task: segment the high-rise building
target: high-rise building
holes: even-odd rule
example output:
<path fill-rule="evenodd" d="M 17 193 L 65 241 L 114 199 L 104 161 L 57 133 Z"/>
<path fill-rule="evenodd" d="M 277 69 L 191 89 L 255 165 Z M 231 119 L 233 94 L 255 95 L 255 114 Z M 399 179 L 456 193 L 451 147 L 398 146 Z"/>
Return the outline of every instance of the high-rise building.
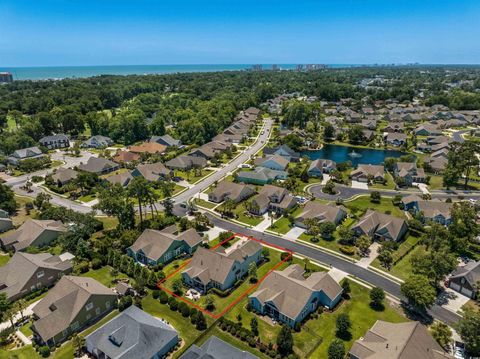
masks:
<path fill-rule="evenodd" d="M 0 83 L 6 83 L 13 82 L 13 77 L 12 73 L 8 72 L 0 72 Z"/>

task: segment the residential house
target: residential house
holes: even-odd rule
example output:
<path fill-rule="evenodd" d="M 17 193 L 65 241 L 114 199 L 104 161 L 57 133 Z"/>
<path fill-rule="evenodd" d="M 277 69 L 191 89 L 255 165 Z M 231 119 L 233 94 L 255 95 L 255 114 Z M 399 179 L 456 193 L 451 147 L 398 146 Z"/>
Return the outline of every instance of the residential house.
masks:
<path fill-rule="evenodd" d="M 249 210 L 252 213 L 258 215 L 262 215 L 268 211 L 274 212 L 278 214 L 282 214 L 291 209 L 297 205 L 297 200 L 284 188 L 279 187 L 271 185 L 264 185 L 259 194 L 252 200 L 252 204 Z"/>
<path fill-rule="evenodd" d="M 384 140 L 386 143 L 396 147 L 405 145 L 407 142 L 407 135 L 403 133 L 389 132 L 384 136 Z"/>
<path fill-rule="evenodd" d="M 53 288 L 48 291 L 47 295 L 36 304 L 32 309 L 35 319 L 32 326 L 35 340 L 40 343 L 51 346 L 58 344 L 65 340 L 73 334 L 80 331 L 93 323 L 103 316 L 116 306 L 117 296 L 113 291 L 94 279 L 87 277 L 63 276 L 60 280 Z"/>
<path fill-rule="evenodd" d="M 443 144 L 447 144 L 451 142 L 453 140 L 449 137 L 445 136 L 428 136 L 426 140 L 427 144 L 431 146 L 436 145 Z M 431 149 L 434 151 L 436 151 L 432 149 L 434 148 Z"/>
<path fill-rule="evenodd" d="M 336 306 L 341 299 L 342 289 L 340 285 L 326 272 L 315 272 L 306 278 L 304 268 L 297 264 L 293 264 L 282 270 L 276 270 L 271 273 L 262 281 L 253 294 L 249 295 L 249 303 L 253 309 L 263 315 L 266 315 L 293 328 L 307 318 L 310 313 L 314 312 L 320 307 L 326 307 L 330 309 Z"/>
<path fill-rule="evenodd" d="M 325 173 L 330 173 L 334 170 L 336 169 L 336 162 L 333 161 L 328 159 L 317 159 L 313 161 L 312 161 L 307 171 L 307 174 L 311 177 L 322 177 L 324 172 Z"/>
<path fill-rule="evenodd" d="M 442 173 L 445 169 L 448 163 L 447 159 L 443 157 L 428 157 L 424 159 L 424 163 L 428 165 L 429 167 L 429 171 L 431 170 L 434 174 L 438 174 Z"/>
<path fill-rule="evenodd" d="M 35 147 L 32 147 L 21 149 L 14 151 L 8 158 L 7 156 L 7 160 L 10 164 L 17 165 L 22 161 L 28 159 L 37 159 L 45 157 L 45 155 L 37 146 L 33 146 Z"/>
<path fill-rule="evenodd" d="M 175 139 L 171 136 L 167 134 L 166 135 L 160 136 L 153 136 L 150 138 L 150 142 L 155 142 L 167 147 L 181 147 L 182 145 L 180 140 Z"/>
<path fill-rule="evenodd" d="M 366 235 L 373 238 L 375 240 L 386 240 L 398 242 L 406 235 L 408 228 L 406 221 L 401 218 L 371 210 L 368 210 L 365 214 L 351 229 L 359 236 L 362 235 Z"/>
<path fill-rule="evenodd" d="M 172 175 L 172 171 L 166 168 L 164 164 L 160 162 L 157 162 L 152 164 L 139 164 L 131 173 L 132 176 L 135 177 L 143 176 L 147 181 L 153 182 L 157 182 L 166 179 Z"/>
<path fill-rule="evenodd" d="M 244 184 L 235 183 L 224 180 L 217 185 L 208 195 L 209 201 L 219 203 L 224 201 L 228 199 L 232 200 L 237 203 L 248 198 L 254 194 L 256 190 L 252 187 Z"/>
<path fill-rule="evenodd" d="M 9 261 L 9 262 L 0 268 L 0 293 L 5 293 L 8 300 L 12 302 L 40 289 L 53 286 L 56 281 L 63 275 L 71 272 L 73 266 L 71 261 L 67 259 L 63 260 L 61 256 L 54 256 L 49 253 L 29 254 L 30 253 L 16 252 Z"/>
<path fill-rule="evenodd" d="M 86 163 L 81 163 L 78 167 L 79 170 L 100 175 L 116 171 L 120 168 L 118 164 L 107 159 L 100 157 L 90 157 Z"/>
<path fill-rule="evenodd" d="M 62 233 L 66 231 L 66 228 L 61 221 L 49 220 L 43 220 L 27 219 L 14 233 L 0 237 L 0 242 L 4 250 L 10 251 L 8 250 L 20 251 L 25 249 L 30 246 L 41 247 L 48 246 L 53 241 Z"/>
<path fill-rule="evenodd" d="M 0 209 L 0 233 L 6 232 L 7 231 L 13 228 L 13 224 L 12 220 L 9 216 L 8 212 L 2 209 Z"/>
<path fill-rule="evenodd" d="M 208 160 L 212 159 L 215 155 L 217 153 L 221 153 L 231 146 L 231 145 L 218 141 L 212 141 L 210 142 L 205 144 L 198 148 L 193 150 L 190 154 L 190 155 L 195 156 L 199 156 L 204 158 Z"/>
<path fill-rule="evenodd" d="M 448 280 L 449 286 L 452 289 L 470 298 L 474 299 L 478 299 L 480 276 L 480 261 L 470 261 L 465 265 L 459 266 L 451 275 Z"/>
<path fill-rule="evenodd" d="M 113 158 L 113 161 L 120 164 L 128 164 L 134 162 L 140 161 L 141 158 L 139 154 L 128 151 L 120 150 L 118 150 Z"/>
<path fill-rule="evenodd" d="M 312 201 L 307 202 L 299 216 L 295 220 L 295 225 L 301 228 L 308 229 L 308 225 L 304 223 L 308 219 L 316 219 L 320 223 L 330 222 L 336 225 L 340 224 L 347 216 L 347 212 L 343 206 L 336 206 L 324 204 L 318 202 Z"/>
<path fill-rule="evenodd" d="M 207 160 L 203 157 L 194 156 L 188 155 L 180 155 L 166 162 L 165 165 L 168 168 L 172 170 L 181 170 L 185 171 L 194 168 L 204 168 L 207 164 Z"/>
<path fill-rule="evenodd" d="M 262 185 L 269 184 L 276 180 L 284 180 L 288 178 L 288 173 L 285 171 L 278 171 L 269 169 L 265 167 L 258 167 L 251 171 L 241 171 L 237 173 L 237 180 L 246 184 L 251 184 Z"/>
<path fill-rule="evenodd" d="M 128 148 L 129 151 L 133 153 L 141 155 L 142 154 L 162 154 L 166 152 L 167 146 L 164 145 L 156 142 L 144 142 L 139 145 L 133 145 Z"/>
<path fill-rule="evenodd" d="M 88 148 L 96 148 L 96 149 L 109 147 L 110 146 L 114 144 L 113 140 L 110 138 L 106 136 L 100 135 L 94 135 L 87 140 L 81 144 L 81 147 Z"/>
<path fill-rule="evenodd" d="M 106 358 L 117 359 L 127 359 L 131 358 L 142 359 L 158 359 L 166 357 L 169 352 L 176 346 L 179 341 L 179 336 L 177 331 L 169 324 L 165 320 L 152 316 L 136 306 L 132 305 L 115 317 L 90 334 L 85 337 L 85 343 L 87 351 L 94 357 L 100 359 Z"/>
<path fill-rule="evenodd" d="M 366 120 L 362 120 L 361 125 L 366 129 L 371 130 L 375 130 L 377 126 L 377 121 L 373 119 L 364 119 Z"/>
<path fill-rule="evenodd" d="M 295 162 L 299 160 L 301 156 L 300 153 L 293 151 L 288 145 L 284 144 L 279 146 L 271 148 L 272 147 L 264 147 L 263 152 L 264 156 L 273 156 L 275 155 L 283 157 L 288 160 L 288 162 L 294 161 Z"/>
<path fill-rule="evenodd" d="M 394 169 L 394 176 L 398 178 L 402 178 L 407 186 L 411 186 L 413 182 L 414 183 L 423 183 L 426 181 L 426 177 L 425 172 L 423 168 L 417 168 L 416 162 L 396 162 Z"/>
<path fill-rule="evenodd" d="M 415 214 L 420 214 L 423 221 L 431 221 L 436 222 L 440 224 L 448 226 L 452 220 L 451 211 L 453 204 L 451 203 L 443 202 L 439 200 L 432 200 L 428 201 L 421 198 L 415 195 L 411 195 L 403 198 L 402 201 L 405 209 L 411 211 Z"/>
<path fill-rule="evenodd" d="M 437 125 L 430 123 L 426 123 L 418 126 L 414 129 L 414 133 L 418 136 L 432 136 L 441 135 L 442 131 L 438 129 Z"/>
<path fill-rule="evenodd" d="M 383 182 L 385 179 L 385 174 L 384 167 L 380 165 L 359 164 L 357 169 L 353 170 L 350 175 L 351 179 L 356 181 L 363 182 L 368 182 L 371 180 L 375 182 Z"/>
<path fill-rule="evenodd" d="M 363 136 L 365 140 L 370 141 L 374 139 L 376 134 L 375 131 L 374 131 L 367 129 L 363 129 L 362 132 Z"/>
<path fill-rule="evenodd" d="M 226 291 L 233 287 L 236 282 L 244 277 L 248 272 L 249 264 L 254 263 L 259 264 L 263 247 L 259 242 L 246 238 L 242 238 L 227 248 L 220 246 L 215 249 L 211 250 L 199 247 L 191 260 L 182 274 L 183 281 L 189 286 L 197 289 L 205 294 L 210 288 L 216 288 L 222 291 Z"/>
<path fill-rule="evenodd" d="M 107 177 L 106 180 L 107 181 L 113 185 L 118 184 L 123 187 L 129 186 L 128 185 L 133 178 L 133 177 L 130 172 L 121 172 L 123 173 L 119 173 Z"/>
<path fill-rule="evenodd" d="M 289 160 L 282 156 L 278 155 L 271 155 L 273 156 L 269 156 L 261 158 L 257 158 L 254 162 L 256 166 L 260 167 L 264 167 L 272 170 L 281 171 L 286 171 L 284 170 L 288 167 L 289 161 Z"/>
<path fill-rule="evenodd" d="M 383 132 L 396 133 L 403 132 L 405 127 L 403 122 L 394 122 L 390 123 L 382 130 Z"/>
<path fill-rule="evenodd" d="M 438 343 L 433 338 L 426 327 L 419 322 L 415 322 L 393 323 L 377 320 L 371 329 L 362 337 L 354 342 L 348 354 L 348 359 L 371 359 L 375 358 L 402 359 L 453 359 L 453 357 L 446 353 Z"/>
<path fill-rule="evenodd" d="M 127 250 L 127 254 L 133 258 L 138 262 L 142 264 L 153 266 L 161 264 L 163 265 L 168 263 L 177 257 L 183 254 L 191 255 L 201 243 L 202 239 L 195 229 L 192 228 L 180 233 L 177 231 L 175 226 L 160 231 L 151 229 L 145 229 L 135 242 Z"/>
<path fill-rule="evenodd" d="M 68 137 L 64 134 L 58 134 L 56 135 L 46 136 L 40 139 L 39 142 L 42 146 L 46 147 L 51 150 L 54 149 L 62 148 L 66 148 L 70 147 L 70 143 Z"/>
<path fill-rule="evenodd" d="M 62 186 L 76 179 L 78 175 L 78 172 L 72 169 L 63 167 L 58 167 L 55 171 L 51 176 L 56 185 L 61 186 Z"/>
<path fill-rule="evenodd" d="M 258 357 L 246 351 L 241 350 L 222 340 L 215 336 L 210 336 L 200 348 L 194 344 L 188 348 L 188 349 L 179 359 L 226 359 L 224 358 L 233 359 L 258 359 Z"/>

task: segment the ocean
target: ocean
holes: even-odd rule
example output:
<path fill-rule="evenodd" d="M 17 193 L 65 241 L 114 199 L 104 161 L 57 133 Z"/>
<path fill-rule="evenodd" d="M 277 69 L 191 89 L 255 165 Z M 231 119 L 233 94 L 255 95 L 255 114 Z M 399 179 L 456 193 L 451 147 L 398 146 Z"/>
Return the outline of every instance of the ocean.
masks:
<path fill-rule="evenodd" d="M 123 65 L 101 66 L 74 66 L 42 67 L 0 67 L 0 72 L 12 72 L 14 80 L 37 80 L 52 79 L 75 78 L 80 78 L 103 75 L 131 75 L 180 73 L 193 72 L 237 71 L 251 69 L 253 64 L 211 64 L 195 65 Z M 297 64 L 282 64 L 277 66 L 282 70 L 289 69 L 295 69 Z M 359 65 L 328 65 L 328 67 L 351 67 Z M 271 69 L 272 65 L 268 64 L 262 65 L 264 69 Z"/>

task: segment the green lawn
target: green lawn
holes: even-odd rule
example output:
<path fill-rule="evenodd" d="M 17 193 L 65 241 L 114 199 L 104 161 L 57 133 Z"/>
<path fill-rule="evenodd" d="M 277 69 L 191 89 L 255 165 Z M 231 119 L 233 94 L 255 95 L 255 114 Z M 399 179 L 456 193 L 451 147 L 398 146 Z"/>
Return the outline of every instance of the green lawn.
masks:
<path fill-rule="evenodd" d="M 108 287 L 110 287 L 114 286 L 113 280 L 116 279 L 127 278 L 129 277 L 124 274 L 119 272 L 119 274 L 115 277 L 114 278 L 111 274 L 111 269 L 113 269 L 109 266 L 105 266 L 101 268 L 94 270 L 92 269 L 85 273 L 81 274 L 81 276 L 88 277 L 92 278 L 98 281 Z"/>
<path fill-rule="evenodd" d="M 431 190 L 442 189 L 443 187 L 443 177 L 438 175 L 432 175 L 430 179 L 430 181 L 428 187 Z"/>
<path fill-rule="evenodd" d="M 5 359 L 9 358 L 22 359 L 40 359 L 41 357 L 33 348 L 31 345 L 27 345 L 29 346 L 25 346 L 20 349 L 16 350 L 8 350 L 0 349 L 0 358 L 5 358 Z"/>
<path fill-rule="evenodd" d="M 274 224 L 268 228 L 270 230 L 276 232 L 280 234 L 285 234 L 290 231 L 291 228 L 289 219 L 285 217 L 281 217 L 281 218 L 274 222 Z"/>
<path fill-rule="evenodd" d="M 244 203 L 239 203 L 235 208 L 233 211 L 236 220 L 251 226 L 255 226 L 262 222 L 264 217 L 260 216 L 250 215 L 243 204 Z M 223 203 L 218 207 L 217 206 L 217 211 L 221 213 L 222 209 Z"/>
<path fill-rule="evenodd" d="M 173 191 L 172 196 L 174 196 L 186 188 L 180 185 L 176 184 Z M 155 193 L 159 196 L 159 200 L 161 200 L 165 198 L 163 192 L 159 189 L 154 189 Z"/>
<path fill-rule="evenodd" d="M 33 335 L 33 332 L 31 328 L 31 324 L 29 321 L 28 323 L 23 325 L 19 330 L 27 337 L 29 337 Z"/>
<path fill-rule="evenodd" d="M 10 259 L 10 256 L 7 254 L 3 254 L 3 252 L 1 256 L 0 254 L 0 267 L 5 265 L 6 264 L 7 264 Z"/>
<path fill-rule="evenodd" d="M 78 200 L 85 203 L 89 202 L 95 199 L 96 199 L 96 194 L 94 193 L 95 194 L 90 194 L 83 196 L 79 197 Z"/>
<path fill-rule="evenodd" d="M 388 273 L 403 280 L 407 279 L 412 273 L 412 269 L 411 260 L 412 256 L 423 251 L 425 247 L 422 245 L 418 245 L 406 255 L 398 262 L 391 269 Z M 384 267 L 383 268 L 377 258 L 371 265 L 382 270 L 387 271 Z"/>
<path fill-rule="evenodd" d="M 195 198 L 194 201 L 194 203 L 202 207 L 204 207 L 210 209 L 214 208 L 217 204 L 217 203 L 210 202 L 199 198 Z"/>
<path fill-rule="evenodd" d="M 118 220 L 116 217 L 112 217 L 100 216 L 95 218 L 99 220 L 103 223 L 104 227 L 104 230 L 108 230 L 116 228 L 116 227 L 118 224 Z"/>
<path fill-rule="evenodd" d="M 194 184 L 213 172 L 215 172 L 213 170 L 203 169 L 198 174 L 198 176 L 194 175 L 196 174 L 194 170 L 188 172 L 179 170 L 175 170 L 173 174 L 177 177 L 180 177 L 192 184 Z"/>
<path fill-rule="evenodd" d="M 405 213 L 397 207 L 393 205 L 392 201 L 392 197 L 382 196 L 381 198 L 381 202 L 377 204 L 370 201 L 370 196 L 361 196 L 356 199 L 344 203 L 344 206 L 351 210 L 355 214 L 360 214 L 357 212 L 365 211 L 369 209 L 375 210 L 384 213 L 390 212 L 392 215 L 403 218 L 406 218 Z"/>
<path fill-rule="evenodd" d="M 390 173 L 386 173 L 385 178 L 387 180 L 386 184 L 375 183 L 369 186 L 369 189 L 378 189 L 391 190 L 395 189 L 395 183 L 391 174 Z"/>

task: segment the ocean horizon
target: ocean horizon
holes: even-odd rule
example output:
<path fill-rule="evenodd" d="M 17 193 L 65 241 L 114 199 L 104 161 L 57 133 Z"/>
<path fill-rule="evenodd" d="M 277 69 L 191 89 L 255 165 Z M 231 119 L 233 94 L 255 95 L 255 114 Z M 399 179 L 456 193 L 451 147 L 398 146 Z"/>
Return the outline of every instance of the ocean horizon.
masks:
<path fill-rule="evenodd" d="M 40 80 L 53 79 L 76 78 L 81 78 L 104 75 L 129 75 L 164 74 L 177 73 L 200 72 L 235 71 L 239 71 L 252 69 L 253 64 L 192 64 L 188 65 L 116 65 L 84 66 L 53 66 L 31 67 L 0 67 L 0 72 L 12 72 L 14 80 Z M 331 68 L 344 68 L 364 65 L 346 64 L 328 64 L 327 66 Z M 278 68 L 282 70 L 291 70 L 296 68 L 297 64 L 277 64 Z M 263 69 L 271 69 L 273 64 L 262 64 Z"/>

